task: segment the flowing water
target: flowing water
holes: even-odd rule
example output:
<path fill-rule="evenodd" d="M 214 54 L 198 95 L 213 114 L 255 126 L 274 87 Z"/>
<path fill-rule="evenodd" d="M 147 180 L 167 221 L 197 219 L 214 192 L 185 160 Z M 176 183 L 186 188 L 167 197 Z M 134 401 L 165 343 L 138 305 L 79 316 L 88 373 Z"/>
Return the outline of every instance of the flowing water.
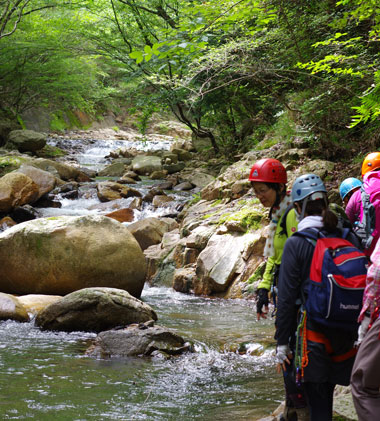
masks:
<path fill-rule="evenodd" d="M 145 420 L 163 421 L 170 420 L 255 420 L 268 414 L 277 407 L 283 396 L 282 378 L 274 372 L 273 355 L 273 320 L 256 321 L 253 301 L 210 299 L 182 294 L 165 287 L 151 287 L 145 286 L 141 299 L 151 305 L 158 314 L 158 324 L 168 327 L 194 343 L 196 352 L 169 359 L 159 356 L 147 358 L 116 358 L 108 360 L 87 357 L 84 352 L 96 335 L 83 332 L 66 333 L 58 332 L 44 332 L 35 327 L 33 321 L 23 324 L 12 321 L 0 322 L 0 418 L 6 420 Z M 94 212 L 92 206 L 97 205 L 91 186 L 86 190 L 92 194 L 84 194 L 77 200 L 65 202 L 65 206 L 59 209 L 60 214 L 77 214 Z M 140 213 L 139 218 L 152 214 L 158 210 L 146 209 Z M 46 215 L 54 214 L 58 210 L 48 209 Z M 144 182 L 139 188 L 148 188 Z M 185 200 L 182 195 L 177 200 Z"/>
<path fill-rule="evenodd" d="M 169 359 L 158 357 L 103 360 L 86 357 L 84 352 L 94 335 L 82 332 L 68 333 L 41 332 L 30 323 L 22 324 L 11 321 L 2 322 L 0 332 L 0 382 L 1 388 L 0 409 L 1 419 L 70 420 L 208 420 L 255 420 L 277 407 L 282 391 L 282 380 L 274 373 L 271 346 L 266 351 L 263 346 L 273 334 L 270 320 L 260 324 L 255 321 L 253 306 L 244 301 L 208 299 L 195 297 L 175 292 L 169 288 L 145 288 L 142 299 L 156 310 L 159 317 L 158 324 L 169 327 L 195 343 L 196 352 Z M 254 355 L 241 355 L 235 350 L 242 342 L 249 342 Z"/>

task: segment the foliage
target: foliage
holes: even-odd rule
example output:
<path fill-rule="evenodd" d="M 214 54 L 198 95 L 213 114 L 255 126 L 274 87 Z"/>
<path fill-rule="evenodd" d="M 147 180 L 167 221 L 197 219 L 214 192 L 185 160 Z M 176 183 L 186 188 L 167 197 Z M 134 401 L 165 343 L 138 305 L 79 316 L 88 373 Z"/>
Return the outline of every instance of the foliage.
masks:
<path fill-rule="evenodd" d="M 43 106 L 60 109 L 67 107 L 73 109 L 77 108 L 89 112 L 93 111 L 95 105 L 100 99 L 108 94 L 107 90 L 101 82 L 100 76 L 104 77 L 104 73 L 98 63 L 98 56 L 83 51 L 83 40 L 78 36 L 78 32 L 86 20 L 86 15 L 80 16 L 75 9 L 71 10 L 67 5 L 65 9 L 53 7 L 57 2 L 38 2 L 34 1 L 29 4 L 35 12 L 23 7 L 24 14 L 21 21 L 17 23 L 17 31 L 12 32 L 12 36 L 0 38 L 0 109 L 11 111 L 16 116 L 28 109 Z M 68 5 L 78 5 L 84 2 L 69 2 Z"/>
<path fill-rule="evenodd" d="M 201 200 L 201 194 L 199 193 L 196 193 L 192 194 L 192 196 L 193 197 L 189 202 L 188 201 L 189 205 L 193 205 L 197 203 Z"/>
<path fill-rule="evenodd" d="M 316 154 L 332 159 L 350 156 L 352 149 L 360 153 L 369 132 L 374 145 L 379 136 L 380 92 L 379 50 L 380 4 L 373 0 L 315 0 L 286 2 L 282 0 L 91 0 L 70 0 L 63 2 L 52 0 L 8 0 L 0 2 L 0 76 L 0 112 L 18 116 L 28 108 L 45 107 L 56 112 L 80 109 L 92 114 L 99 110 L 128 110 L 141 133 L 145 134 L 155 114 L 169 111 L 180 121 L 186 124 L 197 137 L 209 139 L 215 152 L 222 152 L 229 157 L 254 148 L 306 135 Z"/>
<path fill-rule="evenodd" d="M 63 113 L 62 112 L 52 113 L 52 118 L 50 122 L 50 127 L 52 131 L 56 131 L 59 132 L 63 131 L 67 128 L 67 124 L 63 117 Z"/>
<path fill-rule="evenodd" d="M 298 63 L 299 67 L 311 70 L 312 74 L 320 74 L 331 83 L 342 83 L 343 79 L 346 85 L 358 87 L 353 91 L 357 92 L 356 99 L 359 105 L 351 104 L 352 108 L 357 113 L 352 116 L 350 127 L 353 128 L 361 123 L 366 123 L 377 120 L 380 114 L 380 72 L 378 68 L 380 61 L 380 56 L 378 47 L 380 39 L 380 3 L 370 0 L 343 0 L 336 3 L 341 12 L 332 23 L 333 28 L 339 30 L 332 37 L 312 45 L 316 48 L 324 48 L 325 55 L 318 61 L 313 60 L 306 63 Z M 341 78 L 347 75 L 351 80 Z M 341 33 L 342 28 L 345 32 Z"/>

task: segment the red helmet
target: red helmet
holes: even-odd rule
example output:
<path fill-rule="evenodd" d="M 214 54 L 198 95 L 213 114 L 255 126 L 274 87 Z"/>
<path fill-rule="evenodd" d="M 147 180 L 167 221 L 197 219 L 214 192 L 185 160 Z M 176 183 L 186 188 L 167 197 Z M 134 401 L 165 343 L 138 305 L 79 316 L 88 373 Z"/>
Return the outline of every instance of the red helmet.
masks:
<path fill-rule="evenodd" d="M 252 166 L 249 177 L 249 181 L 254 182 L 261 182 L 280 183 L 287 184 L 287 176 L 286 171 L 284 167 L 281 162 L 275 159 L 269 158 L 265 158 L 258 161 Z"/>

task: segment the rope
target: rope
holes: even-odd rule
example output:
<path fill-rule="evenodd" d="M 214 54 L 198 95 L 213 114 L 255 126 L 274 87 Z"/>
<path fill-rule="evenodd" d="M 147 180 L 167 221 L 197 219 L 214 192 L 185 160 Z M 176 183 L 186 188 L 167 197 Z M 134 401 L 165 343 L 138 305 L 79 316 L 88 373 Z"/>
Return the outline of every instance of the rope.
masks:
<path fill-rule="evenodd" d="M 296 342 L 295 357 L 296 377 L 296 381 L 299 386 L 303 380 L 304 376 L 304 369 L 308 364 L 307 338 L 306 337 L 306 311 L 304 310 L 301 316 L 300 321 L 297 327 Z"/>
<path fill-rule="evenodd" d="M 307 350 L 306 323 L 306 318 L 307 320 L 306 313 L 305 311 L 304 316 L 304 323 L 303 330 L 302 335 L 303 333 L 302 340 L 302 354 L 301 377 L 303 380 L 304 374 L 304 368 L 307 367 L 309 361 L 308 358 L 308 353 L 311 352 Z"/>

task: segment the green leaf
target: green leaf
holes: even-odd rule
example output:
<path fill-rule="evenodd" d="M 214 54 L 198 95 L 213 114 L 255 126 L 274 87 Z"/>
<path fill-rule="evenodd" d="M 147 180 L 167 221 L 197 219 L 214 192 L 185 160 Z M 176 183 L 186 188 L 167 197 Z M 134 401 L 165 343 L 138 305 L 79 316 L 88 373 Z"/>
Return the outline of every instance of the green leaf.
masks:
<path fill-rule="evenodd" d="M 138 59 L 142 57 L 144 55 L 139 51 L 132 51 L 129 55 L 130 58 L 134 59 Z"/>

